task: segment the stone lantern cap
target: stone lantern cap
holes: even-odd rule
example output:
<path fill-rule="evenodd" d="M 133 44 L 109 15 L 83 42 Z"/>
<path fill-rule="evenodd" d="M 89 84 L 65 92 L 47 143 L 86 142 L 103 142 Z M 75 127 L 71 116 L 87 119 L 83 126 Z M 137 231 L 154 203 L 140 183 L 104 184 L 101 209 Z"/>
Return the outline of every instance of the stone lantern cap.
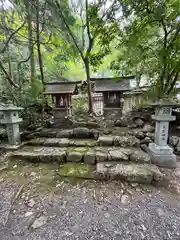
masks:
<path fill-rule="evenodd" d="M 155 102 L 150 104 L 150 106 L 155 107 L 179 107 L 180 105 L 180 103 L 177 103 L 177 102 L 173 100 L 168 98 L 169 97 L 164 97 L 159 100 Z"/>
<path fill-rule="evenodd" d="M 0 111 L 20 111 L 24 109 L 22 107 L 18 107 L 11 104 L 1 104 L 0 107 Z"/>

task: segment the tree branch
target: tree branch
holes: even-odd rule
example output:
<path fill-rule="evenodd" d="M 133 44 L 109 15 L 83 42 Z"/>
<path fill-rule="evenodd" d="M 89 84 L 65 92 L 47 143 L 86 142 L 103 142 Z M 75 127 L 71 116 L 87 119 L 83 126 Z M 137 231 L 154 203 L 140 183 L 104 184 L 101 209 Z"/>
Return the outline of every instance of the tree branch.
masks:
<path fill-rule="evenodd" d="M 19 85 L 15 83 L 11 77 L 12 76 L 9 76 L 8 72 L 6 70 L 3 65 L 1 59 L 0 61 L 0 67 L 2 71 L 5 75 L 10 84 L 16 88 L 19 88 Z"/>
<path fill-rule="evenodd" d="M 23 24 L 12 33 L 11 34 L 6 42 L 4 47 L 1 51 L 1 54 L 5 52 L 7 47 L 8 47 L 8 45 L 13 36 L 17 33 L 18 33 L 19 30 L 25 25 L 25 21 L 24 20 Z"/>
<path fill-rule="evenodd" d="M 79 47 L 74 35 L 69 26 L 68 23 L 67 23 L 62 11 L 61 12 L 61 8 L 59 2 L 56 0 L 55 1 L 57 6 L 60 13 L 60 15 L 69 33 L 69 34 L 71 37 L 76 47 L 80 54 L 83 61 L 84 61 L 84 57 L 85 58 L 82 51 L 81 51 L 80 47 Z"/>

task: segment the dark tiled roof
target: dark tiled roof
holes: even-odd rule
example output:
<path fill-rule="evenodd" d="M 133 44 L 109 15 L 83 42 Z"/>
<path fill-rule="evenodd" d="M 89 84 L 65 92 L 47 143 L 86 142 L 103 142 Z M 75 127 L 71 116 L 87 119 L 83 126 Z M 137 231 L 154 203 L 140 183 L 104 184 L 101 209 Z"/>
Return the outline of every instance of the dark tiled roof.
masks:
<path fill-rule="evenodd" d="M 51 83 L 47 83 L 46 86 L 44 94 L 48 95 L 53 94 L 58 94 L 67 93 L 71 94 L 75 93 L 76 89 L 77 91 L 77 86 L 78 82 L 55 82 Z"/>
<path fill-rule="evenodd" d="M 95 89 L 94 87 L 95 92 L 115 91 L 126 91 L 131 90 L 136 87 L 136 77 L 134 76 L 130 76 L 128 77 L 107 78 L 99 78 L 93 79 L 91 80 L 95 80 Z"/>

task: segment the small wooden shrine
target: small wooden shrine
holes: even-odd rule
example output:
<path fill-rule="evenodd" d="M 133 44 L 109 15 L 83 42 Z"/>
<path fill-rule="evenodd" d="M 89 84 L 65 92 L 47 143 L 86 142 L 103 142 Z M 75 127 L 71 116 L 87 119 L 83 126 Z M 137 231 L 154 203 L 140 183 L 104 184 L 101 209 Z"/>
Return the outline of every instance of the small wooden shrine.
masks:
<path fill-rule="evenodd" d="M 72 113 L 72 95 L 74 94 L 78 94 L 78 91 L 77 84 L 81 83 L 81 81 L 77 82 L 71 82 L 67 81 L 65 82 L 57 82 L 47 83 L 46 86 L 44 94 L 46 95 L 50 95 L 52 96 L 53 110 L 54 119 L 63 119 L 67 116 L 70 116 Z"/>
<path fill-rule="evenodd" d="M 122 112 L 124 100 L 123 97 L 123 93 L 129 91 L 130 91 L 135 88 L 136 88 L 136 77 L 134 76 L 129 76 L 127 77 L 107 78 L 94 78 L 95 82 L 94 91 L 98 93 L 102 93 L 103 95 L 103 109 L 104 115 L 108 115 L 109 114 L 113 111 L 115 111 L 121 114 Z"/>

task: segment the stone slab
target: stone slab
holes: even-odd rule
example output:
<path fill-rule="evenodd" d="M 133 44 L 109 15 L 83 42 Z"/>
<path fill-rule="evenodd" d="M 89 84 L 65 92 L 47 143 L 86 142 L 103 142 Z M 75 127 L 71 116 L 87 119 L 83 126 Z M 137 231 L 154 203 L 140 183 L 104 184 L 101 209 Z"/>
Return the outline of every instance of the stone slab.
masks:
<path fill-rule="evenodd" d="M 42 138 L 36 138 L 31 140 L 26 144 L 33 146 L 45 146 L 62 147 L 69 147 L 67 146 L 76 147 L 94 147 L 96 145 L 96 141 L 92 139 L 77 139 L 59 138 L 44 138 L 40 137 Z"/>
<path fill-rule="evenodd" d="M 129 163 L 129 164 L 113 162 L 105 162 L 103 163 L 97 163 L 96 168 L 96 170 L 97 178 L 102 179 L 108 180 L 109 179 L 117 179 L 117 180 L 121 179 L 126 181 L 150 184 L 154 181 L 160 181 L 163 179 L 163 175 L 155 165 L 147 164 L 141 164 Z"/>
<path fill-rule="evenodd" d="M 12 156 L 17 157 L 31 161 L 49 162 L 56 161 L 60 162 L 64 162 L 65 161 L 66 153 L 66 148 L 48 147 L 31 147 L 29 146 L 13 152 L 12 155 Z"/>
<path fill-rule="evenodd" d="M 37 146 L 47 146 L 51 147 L 50 146 L 56 147 L 60 146 L 58 147 L 67 147 L 69 144 L 70 140 L 67 138 L 35 138 L 37 139 L 33 139 L 28 142 L 28 145 Z"/>
<path fill-rule="evenodd" d="M 2 149 L 12 151 L 17 150 L 24 146 L 26 143 L 24 142 L 22 143 L 21 143 L 17 145 L 11 145 L 7 143 L 3 144 L 2 142 L 0 145 L 0 149 Z"/>

